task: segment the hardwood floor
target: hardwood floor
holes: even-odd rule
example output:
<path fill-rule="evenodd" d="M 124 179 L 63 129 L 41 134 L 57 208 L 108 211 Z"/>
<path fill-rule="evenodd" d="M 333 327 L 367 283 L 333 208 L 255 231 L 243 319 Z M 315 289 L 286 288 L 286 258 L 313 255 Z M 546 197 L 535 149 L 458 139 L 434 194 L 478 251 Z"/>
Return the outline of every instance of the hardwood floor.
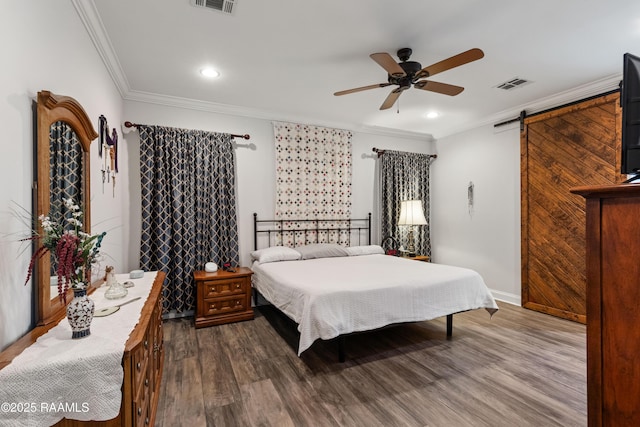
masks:
<path fill-rule="evenodd" d="M 401 325 L 377 331 L 348 337 L 346 343 L 347 362 L 337 362 L 337 341 L 317 342 L 299 358 L 296 354 L 295 326 L 270 307 L 258 308 L 255 320 L 195 330 L 192 319 L 169 320 L 164 323 L 165 362 L 156 426 L 454 426 L 586 426 L 586 326 L 500 302 L 500 310 L 491 318 L 485 309 L 454 315 L 453 339 L 446 340 L 445 319 Z"/>

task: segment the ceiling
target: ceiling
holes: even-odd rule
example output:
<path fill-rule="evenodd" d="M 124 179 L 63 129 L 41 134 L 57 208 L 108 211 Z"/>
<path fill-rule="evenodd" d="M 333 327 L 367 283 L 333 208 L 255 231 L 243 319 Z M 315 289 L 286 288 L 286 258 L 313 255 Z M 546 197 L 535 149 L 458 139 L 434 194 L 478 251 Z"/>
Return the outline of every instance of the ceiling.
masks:
<path fill-rule="evenodd" d="M 436 139 L 484 124 L 499 122 L 516 116 L 524 108 L 528 113 L 615 89 L 622 73 L 622 56 L 626 51 L 640 55 L 640 1 L 634 0 L 585 1 L 581 0 L 541 0 L 527 2 L 500 0 L 460 0 L 447 2 L 431 0 L 325 0 L 321 1 L 277 0 L 268 1 L 236 0 L 232 15 L 191 5 L 191 0 L 73 0 L 121 93 L 124 98 L 259 118 L 289 121 L 358 130 Z M 466 89 L 455 97 L 411 88 L 403 93 L 395 107 L 382 111 L 378 109 L 394 86 L 337 96 L 333 92 L 387 81 L 387 72 L 368 56 L 374 52 L 387 52 L 397 59 L 396 50 L 406 47 L 413 49 L 411 59 L 426 66 L 472 48 L 482 48 L 485 58 L 435 75 L 432 80 L 462 86 Z M 506 92 L 495 87 L 518 76 L 531 82 Z M 213 80 L 203 78 L 198 71 L 207 64 L 218 69 L 222 76 Z M 425 114 L 437 110 L 439 118 L 427 119 Z"/>

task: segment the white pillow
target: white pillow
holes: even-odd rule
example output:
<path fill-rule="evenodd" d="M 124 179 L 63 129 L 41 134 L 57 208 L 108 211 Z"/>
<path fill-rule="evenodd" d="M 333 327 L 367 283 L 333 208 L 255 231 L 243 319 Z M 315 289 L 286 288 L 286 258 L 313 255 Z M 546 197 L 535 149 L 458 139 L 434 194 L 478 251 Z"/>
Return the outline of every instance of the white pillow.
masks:
<path fill-rule="evenodd" d="M 301 259 L 301 254 L 297 251 L 291 248 L 282 246 L 275 246 L 251 252 L 251 258 L 261 264 L 265 263 L 283 261 L 297 260 Z"/>
<path fill-rule="evenodd" d="M 348 256 L 348 253 L 344 247 L 337 244 L 320 243 L 318 244 L 314 244 L 303 246 L 297 247 L 296 250 L 302 255 L 302 259 L 326 258 L 327 257 L 337 257 Z"/>
<path fill-rule="evenodd" d="M 375 254 L 385 254 L 384 250 L 381 246 L 377 245 L 364 245 L 360 246 L 356 246 L 348 247 L 346 249 L 349 255 L 352 256 L 366 255 Z"/>

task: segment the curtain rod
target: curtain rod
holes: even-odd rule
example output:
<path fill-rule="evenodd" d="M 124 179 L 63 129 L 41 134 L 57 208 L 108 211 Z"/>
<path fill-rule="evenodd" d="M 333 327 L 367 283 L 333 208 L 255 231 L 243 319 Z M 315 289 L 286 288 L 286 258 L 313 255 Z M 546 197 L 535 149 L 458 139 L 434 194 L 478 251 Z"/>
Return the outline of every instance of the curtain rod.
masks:
<path fill-rule="evenodd" d="M 387 151 L 383 149 L 379 149 L 374 147 L 372 150 L 372 151 L 377 153 L 379 158 L 381 156 Z M 437 158 L 437 154 L 429 154 L 428 156 L 431 158 Z"/>
<path fill-rule="evenodd" d="M 234 138 L 244 138 L 242 139 L 248 140 L 250 139 L 250 135 L 248 134 L 241 135 L 237 134 L 231 134 L 231 137 Z M 124 126 L 128 128 L 135 127 L 137 128 L 140 124 L 129 122 L 131 121 L 125 121 L 124 124 Z"/>

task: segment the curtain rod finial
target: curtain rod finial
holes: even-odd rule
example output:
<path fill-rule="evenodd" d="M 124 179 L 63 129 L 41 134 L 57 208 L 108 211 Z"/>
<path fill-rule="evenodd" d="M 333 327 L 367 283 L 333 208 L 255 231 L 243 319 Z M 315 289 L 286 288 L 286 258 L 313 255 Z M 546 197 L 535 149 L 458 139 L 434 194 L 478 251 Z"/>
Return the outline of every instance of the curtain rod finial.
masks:
<path fill-rule="evenodd" d="M 373 152 L 377 153 L 378 157 L 382 156 L 385 152 L 385 150 L 381 149 L 380 149 L 373 147 L 372 150 Z"/>

